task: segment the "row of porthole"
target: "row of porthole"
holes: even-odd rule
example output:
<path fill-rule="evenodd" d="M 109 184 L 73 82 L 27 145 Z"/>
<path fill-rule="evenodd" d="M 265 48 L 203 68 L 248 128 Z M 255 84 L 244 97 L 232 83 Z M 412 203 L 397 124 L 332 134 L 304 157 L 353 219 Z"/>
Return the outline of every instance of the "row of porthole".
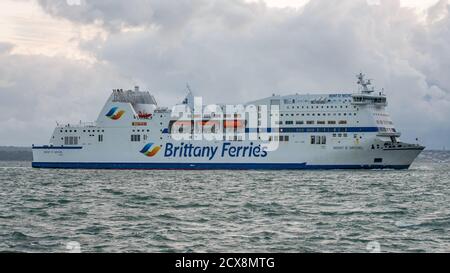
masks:
<path fill-rule="evenodd" d="M 340 116 L 342 115 L 347 116 L 355 116 L 358 114 L 354 113 L 353 114 L 351 113 L 317 113 L 301 113 L 301 116 L 317 116 L 332 116 L 332 115 L 333 114 L 333 116 Z M 287 114 L 282 114 L 284 113 L 280 114 L 281 117 L 288 116 L 300 116 L 300 113 L 293 114 L 295 113 Z M 273 116 L 272 113 L 271 116 Z M 277 114 L 274 115 L 277 116 Z"/>

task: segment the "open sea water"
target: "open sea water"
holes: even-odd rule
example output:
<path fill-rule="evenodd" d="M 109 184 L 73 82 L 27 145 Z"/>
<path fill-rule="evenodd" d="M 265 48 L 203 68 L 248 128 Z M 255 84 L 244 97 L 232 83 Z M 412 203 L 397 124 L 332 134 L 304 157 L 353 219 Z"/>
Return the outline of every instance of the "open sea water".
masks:
<path fill-rule="evenodd" d="M 32 169 L 29 162 L 0 162 L 0 251 L 7 252 L 236 252 L 450 252 L 450 153 L 425 151 L 409 170 L 359 171 L 162 171 L 64 170 Z"/>

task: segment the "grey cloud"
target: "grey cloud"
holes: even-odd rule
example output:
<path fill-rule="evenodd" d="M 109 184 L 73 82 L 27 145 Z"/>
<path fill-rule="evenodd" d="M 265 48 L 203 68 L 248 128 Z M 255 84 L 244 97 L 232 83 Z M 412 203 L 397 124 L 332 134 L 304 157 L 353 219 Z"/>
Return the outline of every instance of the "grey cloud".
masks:
<path fill-rule="evenodd" d="M 58 17 L 62 17 L 77 22 L 90 24 L 100 22 L 110 31 L 118 31 L 123 27 L 146 26 L 155 25 L 167 28 L 178 27 L 190 18 L 195 12 L 195 8 L 199 8 L 201 5 L 209 5 L 210 0 L 197 0 L 193 1 L 189 0 L 165 1 L 153 0 L 136 0 L 132 1 L 114 0 L 98 0 L 94 1 L 80 0 L 80 5 L 69 5 L 66 0 L 37 0 L 44 10 L 50 14 Z"/>
<path fill-rule="evenodd" d="M 100 106 L 109 95 L 109 90 L 120 84 L 131 85 L 132 81 L 118 75 L 116 71 L 101 65 L 87 67 L 84 63 L 77 62 L 62 58 L 53 58 L 41 56 L 24 56 L 7 54 L 9 55 L 0 55 L 0 106 L 2 113 L 0 120 L 0 135 L 1 145 L 20 145 L 43 144 L 48 143 L 48 139 L 55 125 L 55 121 L 76 123 L 80 120 L 92 120 L 98 113 Z"/>
<path fill-rule="evenodd" d="M 127 1 L 90 1 L 78 7 L 69 7 L 62 1 L 40 0 L 40 4 L 48 13 L 80 23 L 103 22 L 104 27 L 110 32 L 106 40 L 93 40 L 81 45 L 83 49 L 92 52 L 106 68 L 90 71 L 99 75 L 115 71 L 125 79 L 132 79 L 151 89 L 163 104 L 170 104 L 182 99 L 186 82 L 190 83 L 196 93 L 204 96 L 210 102 L 239 102 L 279 93 L 352 92 L 356 90 L 354 74 L 364 70 L 374 79 L 377 86 L 385 88 L 390 100 L 389 110 L 407 141 L 419 136 L 428 146 L 436 148 L 450 145 L 447 135 L 450 131 L 450 125 L 447 120 L 450 115 L 450 81 L 446 75 L 450 64 L 450 42 L 448 6 L 443 0 L 429 11 L 429 19 L 422 23 L 412 10 L 401 7 L 396 0 L 382 0 L 379 5 L 368 5 L 365 0 L 313 0 L 301 10 L 271 9 L 260 3 L 250 4 L 238 0 L 192 1 L 145 0 Z M 102 104 L 99 103 L 85 107 L 95 113 Z M 138 31 L 125 31 L 124 26 L 144 27 Z M 61 87 L 77 86 L 76 82 L 61 83 Z M 87 89 L 101 88 L 100 84 L 94 84 Z M 100 80 L 110 80 L 107 75 Z M 125 85 L 116 80 L 119 87 Z M 73 115 L 80 114 L 73 109 Z"/>

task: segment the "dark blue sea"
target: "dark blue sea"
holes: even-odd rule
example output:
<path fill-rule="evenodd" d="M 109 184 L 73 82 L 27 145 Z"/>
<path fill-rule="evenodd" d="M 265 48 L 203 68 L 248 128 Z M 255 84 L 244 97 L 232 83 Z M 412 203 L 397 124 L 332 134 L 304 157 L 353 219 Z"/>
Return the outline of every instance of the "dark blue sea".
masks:
<path fill-rule="evenodd" d="M 154 171 L 64 170 L 32 169 L 29 162 L 0 162 L 0 251 L 5 252 L 295 252 L 450 252 L 450 152 L 425 151 L 409 170 L 345 171 Z"/>

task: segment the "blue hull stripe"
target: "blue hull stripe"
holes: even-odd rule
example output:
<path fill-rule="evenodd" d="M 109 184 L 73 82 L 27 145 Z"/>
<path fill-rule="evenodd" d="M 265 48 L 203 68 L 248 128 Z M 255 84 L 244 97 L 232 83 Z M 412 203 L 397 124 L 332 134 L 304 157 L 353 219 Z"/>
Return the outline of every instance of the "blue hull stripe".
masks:
<path fill-rule="evenodd" d="M 248 170 L 302 170 L 306 169 L 319 170 L 352 169 L 408 169 L 409 165 L 308 165 L 305 163 L 106 163 L 84 162 L 33 162 L 31 167 L 38 168 L 89 169 L 152 169 L 175 170 Z"/>
<path fill-rule="evenodd" d="M 282 127 L 278 128 L 270 128 L 264 129 L 246 128 L 245 131 L 247 133 L 266 132 L 270 133 L 275 132 L 286 133 L 316 133 L 320 132 L 325 133 L 336 133 L 345 132 L 352 133 L 373 132 L 377 132 L 379 131 L 378 127 Z"/>
<path fill-rule="evenodd" d="M 62 149 L 81 149 L 84 147 L 78 146 L 32 146 L 32 149 L 54 149 L 52 150 L 57 149 L 55 150 Z"/>
<path fill-rule="evenodd" d="M 348 133 L 379 132 L 379 127 L 281 127 L 279 128 L 245 128 L 245 132 L 248 133 L 266 132 L 269 133 L 275 132 L 286 133 L 339 133 L 346 132 Z M 162 133 L 167 135 L 169 132 L 168 128 L 165 128 Z"/>

